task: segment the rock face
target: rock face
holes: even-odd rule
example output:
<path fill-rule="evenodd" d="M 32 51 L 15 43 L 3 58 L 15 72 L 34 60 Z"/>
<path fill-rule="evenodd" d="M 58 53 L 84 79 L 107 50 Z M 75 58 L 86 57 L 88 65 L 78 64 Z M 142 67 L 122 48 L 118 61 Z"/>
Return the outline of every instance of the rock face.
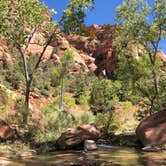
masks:
<path fill-rule="evenodd" d="M 150 146 L 164 146 L 165 143 L 166 145 L 166 111 L 162 111 L 155 113 L 148 117 L 142 120 L 138 127 L 137 126 L 136 132 L 137 138 L 141 141 L 143 145 L 147 147 Z"/>
<path fill-rule="evenodd" d="M 57 148 L 61 150 L 72 149 L 83 148 L 84 144 L 84 141 L 87 140 L 95 140 L 100 136 L 100 132 L 95 126 L 91 125 L 81 125 L 83 126 L 79 126 L 76 128 L 72 128 L 63 133 L 57 141 Z"/>
<path fill-rule="evenodd" d="M 0 140 L 4 141 L 13 139 L 15 137 L 15 133 L 13 129 L 11 128 L 9 128 L 11 127 L 4 122 L 5 121 L 0 120 Z"/>
<path fill-rule="evenodd" d="M 105 75 L 109 78 L 111 78 L 114 70 L 117 59 L 115 55 L 115 53 L 112 48 L 113 48 L 112 44 L 114 39 L 113 36 L 115 29 L 115 25 L 110 25 L 108 24 L 100 26 L 95 24 L 86 28 L 91 32 L 91 41 L 89 41 L 89 38 L 71 34 L 73 35 L 66 36 L 66 38 L 71 45 L 75 48 L 82 51 L 85 54 L 94 58 L 94 64 L 96 65 L 95 74 L 98 75 Z"/>
<path fill-rule="evenodd" d="M 85 140 L 84 143 L 84 149 L 87 150 L 92 151 L 97 149 L 97 146 L 94 140 Z"/>

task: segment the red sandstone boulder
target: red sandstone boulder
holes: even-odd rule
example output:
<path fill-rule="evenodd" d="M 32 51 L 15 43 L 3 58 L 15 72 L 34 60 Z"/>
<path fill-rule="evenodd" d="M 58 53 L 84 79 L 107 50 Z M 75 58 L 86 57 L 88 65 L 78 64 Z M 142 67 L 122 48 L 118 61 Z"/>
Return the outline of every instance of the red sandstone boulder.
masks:
<path fill-rule="evenodd" d="M 156 113 L 155 113 L 148 117 L 142 120 L 136 130 L 136 134 L 138 139 L 142 142 L 143 145 L 147 147 L 152 146 L 164 146 L 162 145 L 166 144 L 166 111 L 161 111 Z"/>
<path fill-rule="evenodd" d="M 73 128 L 69 129 L 61 135 L 59 139 L 57 141 L 57 145 L 58 149 L 62 150 L 69 149 L 75 149 L 79 147 L 83 147 L 85 139 L 86 140 L 97 140 L 100 135 L 100 132 L 95 126 L 91 125 L 84 125 L 80 126 L 76 127 L 78 128 Z"/>
<path fill-rule="evenodd" d="M 9 128 L 11 127 L 4 122 L 5 121 L 0 120 L 0 140 L 3 140 L 4 141 L 13 139 L 15 137 L 15 133 L 13 129 L 11 128 Z"/>

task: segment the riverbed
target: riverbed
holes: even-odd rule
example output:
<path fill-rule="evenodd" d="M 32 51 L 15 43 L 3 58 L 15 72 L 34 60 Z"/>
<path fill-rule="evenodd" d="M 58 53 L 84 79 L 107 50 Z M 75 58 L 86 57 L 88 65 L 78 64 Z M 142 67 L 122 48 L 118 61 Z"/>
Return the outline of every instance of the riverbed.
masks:
<path fill-rule="evenodd" d="M 80 151 L 60 151 L 38 155 L 28 156 L 14 155 L 8 155 L 1 153 L 0 156 L 0 165 L 5 166 L 166 166 L 166 152 L 144 152 L 138 149 L 133 148 L 119 147 L 113 147 L 115 146 L 108 148 L 100 148 L 99 150 L 90 152 Z"/>

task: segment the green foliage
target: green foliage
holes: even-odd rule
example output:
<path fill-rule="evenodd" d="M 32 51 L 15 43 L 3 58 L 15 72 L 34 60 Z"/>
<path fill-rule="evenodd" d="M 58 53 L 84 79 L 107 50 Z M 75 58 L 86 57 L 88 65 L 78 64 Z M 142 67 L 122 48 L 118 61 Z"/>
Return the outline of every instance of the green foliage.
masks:
<path fill-rule="evenodd" d="M 72 117 L 68 114 L 66 112 L 58 111 L 55 109 L 55 105 L 53 104 L 44 109 L 45 121 L 45 125 L 38 129 L 35 134 L 35 141 L 37 142 L 41 142 L 54 141 L 64 132 L 73 125 Z"/>
<path fill-rule="evenodd" d="M 80 115 L 76 117 L 76 122 L 78 125 L 89 124 L 93 124 L 95 121 L 95 116 L 91 113 L 90 112 L 88 113 L 80 114 Z"/>
<path fill-rule="evenodd" d="M 104 114 L 102 113 L 97 113 L 95 120 L 95 124 L 100 128 L 102 129 L 103 134 L 107 134 L 111 131 L 112 133 L 113 130 L 110 130 L 110 128 L 113 123 L 112 124 L 113 118 L 113 114 L 111 110 L 108 111 L 108 112 Z M 116 130 L 116 128 L 113 129 Z"/>
<path fill-rule="evenodd" d="M 100 108 L 110 106 L 112 106 L 118 102 L 119 100 L 118 94 L 121 87 L 121 85 L 119 81 L 111 82 L 113 81 L 104 79 L 102 80 L 98 80 L 94 82 L 91 93 L 91 99 L 90 101 L 93 106 Z"/>
<path fill-rule="evenodd" d="M 21 63 L 19 62 L 20 63 L 16 63 L 9 65 L 7 69 L 5 70 L 4 71 L 4 81 L 8 82 L 10 86 L 14 88 L 15 89 L 22 89 L 24 86 L 23 81 L 24 83 L 24 77 L 22 73 L 21 67 Z"/>
<path fill-rule="evenodd" d="M 73 67 L 74 63 L 74 57 L 73 50 L 71 49 L 69 49 L 64 52 L 64 56 L 61 59 L 60 63 L 55 68 L 51 68 L 50 72 L 51 80 L 51 84 L 54 86 L 59 86 L 61 83 L 61 79 L 62 79 L 68 74 L 70 69 Z"/>
<path fill-rule="evenodd" d="M 11 123 L 18 123 L 16 124 L 20 125 L 24 124 L 24 119 L 28 117 L 28 113 L 25 107 L 24 100 L 22 98 L 18 98 L 17 100 L 16 98 L 14 109 L 18 111 L 18 114 L 19 112 L 21 116 L 15 116 L 17 117 L 12 116 L 8 118 L 8 121 Z"/>
<path fill-rule="evenodd" d="M 22 62 L 22 67 L 21 65 L 23 75 L 25 79 L 24 78 L 25 84 L 25 107 L 28 113 L 29 107 L 29 102 L 30 90 L 31 86 L 34 76 L 34 74 L 39 67 L 45 52 L 48 46 L 56 37 L 58 31 L 57 24 L 51 21 L 51 19 L 47 16 L 52 13 L 45 5 L 37 0 L 21 0 L 17 1 L 3 1 L 2 5 L 5 6 L 5 12 L 1 12 L 1 5 L 0 8 L 0 13 L 2 17 L 0 21 L 4 22 L 0 25 L 3 30 L 0 33 L 4 37 L 4 41 L 8 46 L 8 50 L 3 50 L 11 54 L 9 55 L 14 55 L 15 57 L 20 58 Z M 39 58 L 31 69 L 31 63 L 28 63 L 29 57 L 33 54 L 28 49 L 32 39 L 37 32 L 42 32 L 44 39 L 40 41 L 36 40 L 32 42 L 43 47 L 43 49 L 39 55 L 35 55 Z M 17 78 L 14 82 L 18 82 Z"/>
<path fill-rule="evenodd" d="M 67 109 L 70 108 L 74 107 L 75 105 L 75 100 L 70 94 L 66 93 L 64 95 L 64 104 Z"/>
<path fill-rule="evenodd" d="M 85 95 L 81 95 L 74 100 L 76 100 L 76 104 L 78 104 L 82 109 L 87 110 L 89 109 L 90 103 L 89 104 L 90 97 L 88 95 L 84 94 Z"/>
<path fill-rule="evenodd" d="M 4 89 L 0 88 L 0 108 L 2 109 L 3 106 L 8 104 L 8 100 L 9 98 L 7 93 Z"/>
<path fill-rule="evenodd" d="M 70 77 L 69 82 L 70 80 L 70 84 L 69 86 L 70 90 L 74 92 L 75 96 L 76 97 L 80 97 L 78 96 L 84 95 L 92 90 L 92 88 L 93 82 L 98 78 L 94 75 L 95 74 L 90 72 L 88 73 L 84 73 L 80 71 L 80 72 L 75 74 Z"/>
<path fill-rule="evenodd" d="M 67 33 L 74 32 L 79 33 L 81 32 L 81 28 L 84 27 L 84 19 L 86 15 L 86 12 L 93 9 L 94 0 L 70 0 L 69 5 L 68 5 L 66 10 L 63 11 L 63 15 L 61 19 L 61 23 L 63 32 L 69 34 Z"/>
<path fill-rule="evenodd" d="M 73 50 L 71 49 L 69 49 L 64 52 L 64 56 L 62 57 L 60 62 L 57 67 L 51 70 L 51 82 L 52 82 L 51 84 L 55 86 L 59 86 L 59 109 L 63 110 L 63 96 L 65 83 L 65 79 L 68 74 L 69 74 L 69 70 L 73 67 L 74 63 L 74 57 Z"/>
<path fill-rule="evenodd" d="M 15 1 L 11 1 L 6 5 L 5 12 L 2 13 L 2 18 L 4 27 L 2 27 L 2 28 L 6 29 L 2 32 L 5 37 L 10 40 L 10 43 L 13 43 L 17 48 L 17 44 L 21 45 L 22 46 L 25 44 L 27 44 L 27 40 L 29 37 L 29 36 L 33 31 L 36 27 L 40 26 L 46 31 L 44 32 L 49 32 L 48 28 L 50 28 L 50 26 L 53 26 L 49 19 L 47 18 L 49 17 L 44 17 L 44 14 L 46 14 L 49 12 L 47 7 L 45 6 L 37 0 L 21 0 L 17 2 Z"/>
<path fill-rule="evenodd" d="M 110 132 L 120 133 L 132 131 L 133 132 L 138 124 L 138 121 L 136 120 L 135 109 L 132 104 L 133 103 L 127 102 L 119 102 L 118 107 L 116 107 L 113 109 L 108 110 L 106 113 L 97 113 L 95 120 L 95 124 L 100 128 L 101 128 L 104 134 L 108 134 Z"/>
<path fill-rule="evenodd" d="M 121 68 L 119 72 L 118 77 L 123 83 L 122 92 L 122 100 L 126 100 L 135 101 L 132 103 L 136 103 L 141 100 L 146 103 L 149 107 L 149 114 L 159 109 L 160 105 L 164 105 L 159 101 L 161 91 L 160 90 L 161 88 L 159 84 L 161 75 L 163 71 L 161 62 L 157 56 L 157 52 L 159 49 L 159 45 L 160 41 L 166 37 L 165 29 L 166 25 L 165 19 L 166 3 L 165 1 L 157 0 L 154 1 L 154 5 L 151 9 L 147 1 L 139 0 L 138 1 L 132 0 L 127 0 L 117 8 L 117 14 L 116 19 L 119 23 L 117 30 L 117 35 L 114 43 L 117 51 L 120 57 L 119 68 Z"/>

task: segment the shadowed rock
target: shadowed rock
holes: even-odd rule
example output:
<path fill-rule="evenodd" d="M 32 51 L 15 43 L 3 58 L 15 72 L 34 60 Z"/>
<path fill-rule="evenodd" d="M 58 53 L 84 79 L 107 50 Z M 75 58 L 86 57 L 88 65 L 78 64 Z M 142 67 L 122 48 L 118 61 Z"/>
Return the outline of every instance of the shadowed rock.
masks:
<path fill-rule="evenodd" d="M 156 113 L 155 113 L 148 117 L 142 120 L 136 130 L 136 133 L 137 137 L 142 143 L 145 147 L 155 146 L 159 146 L 160 147 L 164 146 L 165 143 L 166 145 L 166 111 L 160 111 Z"/>

